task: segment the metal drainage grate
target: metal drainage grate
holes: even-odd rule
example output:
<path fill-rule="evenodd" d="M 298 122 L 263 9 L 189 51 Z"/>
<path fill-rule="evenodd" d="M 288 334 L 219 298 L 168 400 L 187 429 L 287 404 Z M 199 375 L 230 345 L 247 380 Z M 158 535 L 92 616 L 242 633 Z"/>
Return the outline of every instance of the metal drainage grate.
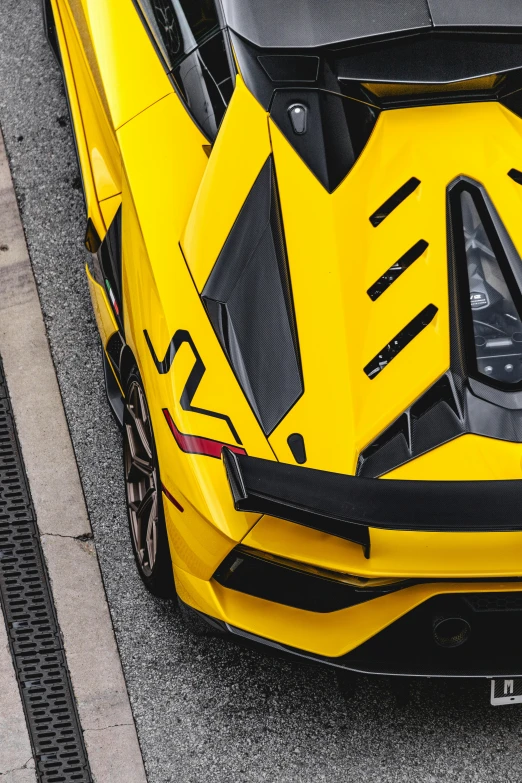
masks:
<path fill-rule="evenodd" d="M 50 589 L 36 522 L 2 365 L 0 359 L 0 598 L 6 622 L 11 649 L 35 759 L 38 780 L 42 783 L 93 783 L 88 762 Z"/>

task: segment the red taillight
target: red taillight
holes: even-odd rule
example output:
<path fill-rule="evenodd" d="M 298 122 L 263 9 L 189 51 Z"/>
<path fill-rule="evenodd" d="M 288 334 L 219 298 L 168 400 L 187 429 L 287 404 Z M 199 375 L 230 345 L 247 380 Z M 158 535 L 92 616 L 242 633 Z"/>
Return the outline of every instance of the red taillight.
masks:
<path fill-rule="evenodd" d="M 221 458 L 221 450 L 225 447 L 238 454 L 246 454 L 245 449 L 222 442 L 198 436 L 184 434 L 179 431 L 172 418 L 168 409 L 162 409 L 168 425 L 176 441 L 179 448 L 186 453 L 198 454 L 216 458 Z"/>

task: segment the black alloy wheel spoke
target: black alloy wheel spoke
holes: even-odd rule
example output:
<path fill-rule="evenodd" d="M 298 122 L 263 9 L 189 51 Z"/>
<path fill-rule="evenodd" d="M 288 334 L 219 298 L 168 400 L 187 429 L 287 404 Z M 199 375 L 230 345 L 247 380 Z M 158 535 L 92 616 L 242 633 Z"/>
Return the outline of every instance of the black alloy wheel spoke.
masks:
<path fill-rule="evenodd" d="M 128 506 L 135 551 L 141 569 L 147 577 L 151 574 L 156 560 L 157 552 L 158 499 L 157 474 L 153 453 L 153 445 L 151 425 L 143 392 L 137 382 L 131 385 L 125 411 L 125 474 Z"/>
<path fill-rule="evenodd" d="M 144 496 L 141 500 L 136 510 L 136 514 L 141 521 L 144 517 L 149 507 L 154 505 L 156 495 L 156 491 L 155 487 L 149 487 Z M 148 514 L 147 517 L 148 520 Z"/>
<path fill-rule="evenodd" d="M 138 451 L 136 447 L 136 439 L 134 433 L 134 428 L 130 425 L 126 425 L 126 432 L 130 459 L 131 463 L 130 467 L 135 469 L 139 474 L 132 477 L 132 480 L 138 481 L 144 476 L 146 477 L 151 475 L 154 469 L 152 457 L 148 457 L 144 458 L 138 454 Z"/>
<path fill-rule="evenodd" d="M 157 540 L 157 493 L 154 493 L 154 495 L 149 514 L 145 538 L 147 549 L 149 563 L 154 563 L 156 558 Z"/>
<path fill-rule="evenodd" d="M 149 440 L 148 439 L 144 424 L 144 420 L 139 419 L 135 413 L 133 405 L 127 405 L 127 410 L 132 420 L 132 425 L 131 425 L 133 432 L 137 435 L 137 439 L 142 449 L 149 458 L 152 459 L 152 453 Z"/>

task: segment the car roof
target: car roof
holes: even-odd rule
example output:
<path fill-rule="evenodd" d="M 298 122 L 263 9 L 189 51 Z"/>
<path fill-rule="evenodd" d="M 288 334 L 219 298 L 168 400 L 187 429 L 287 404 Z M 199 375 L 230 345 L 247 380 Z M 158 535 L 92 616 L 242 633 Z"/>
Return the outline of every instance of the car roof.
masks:
<path fill-rule="evenodd" d="M 256 45 L 268 48 L 307 48 L 324 46 L 381 36 L 436 29 L 521 31 L 522 27 L 522 0 L 430 0 L 221 0 L 227 25 L 237 33 Z"/>

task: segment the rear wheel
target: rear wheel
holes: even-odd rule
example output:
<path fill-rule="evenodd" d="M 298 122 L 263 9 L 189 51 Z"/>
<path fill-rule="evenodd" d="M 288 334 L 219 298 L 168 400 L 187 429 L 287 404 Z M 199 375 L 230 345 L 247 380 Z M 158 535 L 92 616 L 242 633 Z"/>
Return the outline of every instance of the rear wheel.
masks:
<path fill-rule="evenodd" d="M 164 515 L 159 469 L 149 411 L 139 372 L 135 369 L 130 373 L 125 390 L 124 433 L 124 464 L 127 507 L 131 537 L 136 563 L 141 577 L 148 590 L 158 597 L 171 598 L 175 596 L 174 580 Z"/>

